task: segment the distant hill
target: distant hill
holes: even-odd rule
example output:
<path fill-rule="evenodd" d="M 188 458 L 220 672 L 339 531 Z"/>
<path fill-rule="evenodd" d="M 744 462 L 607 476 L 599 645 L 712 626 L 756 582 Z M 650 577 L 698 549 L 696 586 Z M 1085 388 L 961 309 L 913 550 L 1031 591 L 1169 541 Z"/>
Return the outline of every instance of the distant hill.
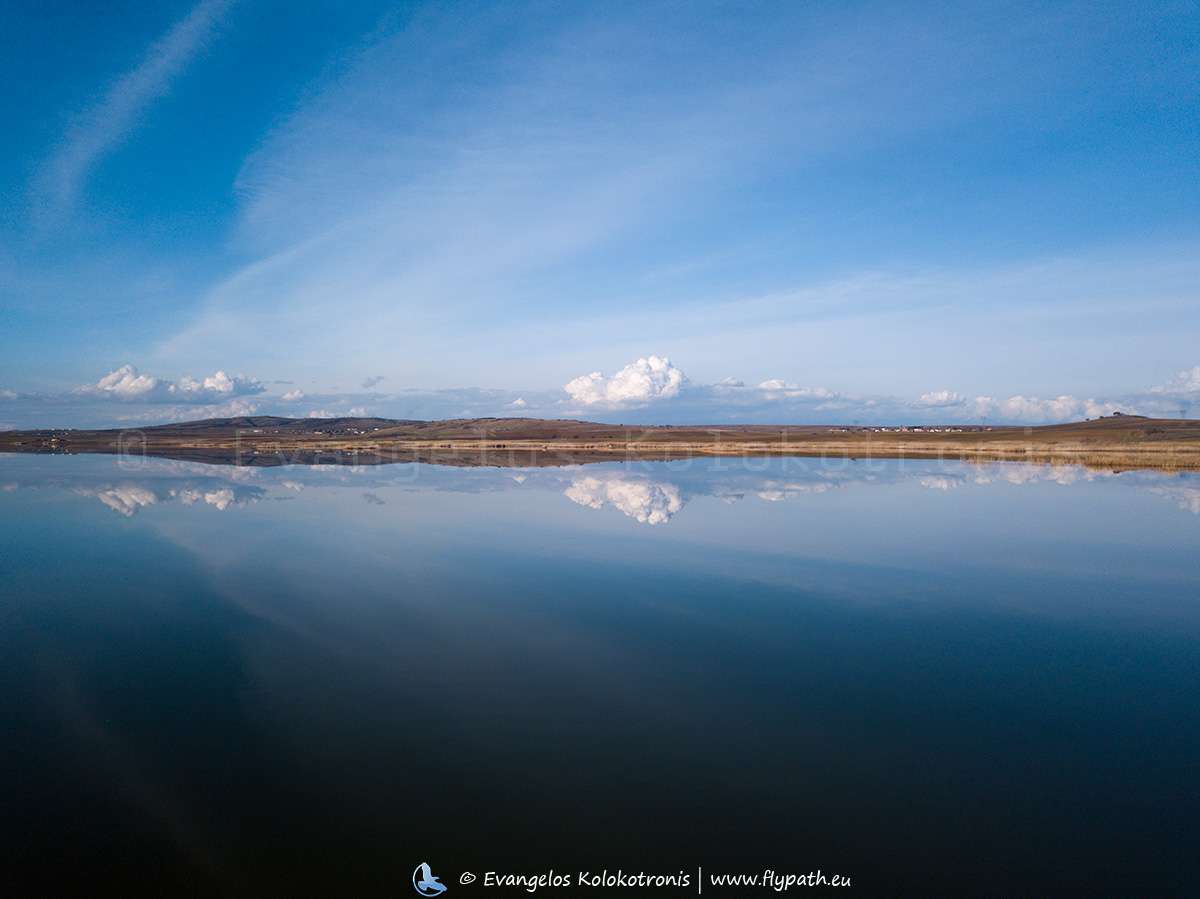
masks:
<path fill-rule="evenodd" d="M 491 456 L 478 464 L 497 464 L 496 452 L 525 455 L 525 464 L 544 464 L 551 453 L 557 463 L 620 458 L 659 458 L 686 455 L 819 455 L 1010 459 L 1075 462 L 1107 466 L 1200 467 L 1200 421 L 1116 415 L 1086 421 L 1032 427 L 961 424 L 893 426 L 796 425 L 631 426 L 568 419 L 480 418 L 425 421 L 371 417 L 301 418 L 247 416 L 184 422 L 133 429 L 0 431 L 0 452 L 138 453 L 239 464 L 285 464 L 317 458 L 334 461 L 400 461 L 404 453 L 467 460 L 473 456 Z"/>
<path fill-rule="evenodd" d="M 415 424 L 420 422 L 370 417 L 294 418 L 275 416 L 240 416 L 231 418 L 215 418 L 152 426 L 138 429 L 145 432 L 199 434 L 232 433 L 240 431 L 258 431 L 289 434 L 359 432 L 383 428 Z"/>

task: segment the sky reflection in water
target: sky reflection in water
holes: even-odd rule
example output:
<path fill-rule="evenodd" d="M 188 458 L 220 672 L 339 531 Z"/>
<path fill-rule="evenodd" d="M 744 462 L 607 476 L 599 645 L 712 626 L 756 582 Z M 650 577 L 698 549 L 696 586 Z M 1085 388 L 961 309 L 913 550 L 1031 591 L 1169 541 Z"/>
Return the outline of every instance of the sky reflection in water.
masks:
<path fill-rule="evenodd" d="M 417 465 L 250 468 L 107 457 L 0 456 L 4 683 L 8 700 L 4 771 L 13 811 L 5 834 L 20 866 L 50 863 L 81 876 L 140 876 L 165 889 L 196 881 L 229 893 L 278 886 L 385 891 L 424 858 L 444 868 L 732 864 L 850 871 L 863 883 L 955 890 L 985 877 L 1014 889 L 1028 876 L 1051 889 L 1079 882 L 1145 888 L 1145 871 L 1182 890 L 1199 805 L 1193 770 L 1200 734 L 1195 703 L 1200 477 L 1029 465 L 864 460 L 724 459 L 520 469 Z"/>

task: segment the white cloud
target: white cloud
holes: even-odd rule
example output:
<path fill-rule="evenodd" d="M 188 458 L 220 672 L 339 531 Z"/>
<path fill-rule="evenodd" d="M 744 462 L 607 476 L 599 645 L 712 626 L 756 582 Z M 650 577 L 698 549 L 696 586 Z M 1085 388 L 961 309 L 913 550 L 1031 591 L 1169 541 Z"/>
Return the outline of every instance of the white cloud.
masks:
<path fill-rule="evenodd" d="M 776 365 L 815 332 L 806 318 L 874 308 L 877 292 L 870 283 L 848 296 L 774 297 L 748 314 L 740 300 L 705 330 L 716 297 L 731 297 L 730 278 L 754 292 L 779 279 L 769 252 L 759 279 L 738 258 L 681 284 L 696 300 L 667 314 L 663 298 L 640 289 L 639 258 L 622 254 L 629 243 L 660 268 L 683 256 L 710 256 L 714 247 L 663 241 L 658 253 L 644 253 L 662 217 L 674 227 L 683 202 L 689 215 L 711 210 L 746 178 L 763 179 L 765 165 L 785 172 L 869 143 L 885 149 L 931 120 L 942 129 L 947 115 L 979 116 L 962 79 L 936 79 L 930 57 L 960 62 L 972 41 L 935 36 L 955 33 L 942 21 L 879 20 L 835 31 L 774 17 L 753 59 L 743 52 L 746 22 L 731 25 L 740 38 L 709 47 L 692 23 L 706 7 L 684 4 L 669 55 L 645 35 L 640 16 L 613 12 L 598 29 L 591 20 L 568 28 L 512 29 L 512 15 L 463 17 L 448 3 L 444 12 L 424 11 L 415 26 L 377 32 L 306 90 L 290 118 L 278 122 L 239 174 L 240 226 L 233 235 L 239 252 L 256 260 L 213 291 L 190 331 L 167 348 L 203 353 L 217 340 L 243 341 L 259 353 L 314 358 L 332 342 L 357 348 L 337 365 L 393 372 L 394 378 L 445 386 L 445 371 L 487 383 L 473 372 L 503 362 L 510 378 L 544 377 L 569 354 L 622 353 L 633 333 L 642 347 L 677 349 L 672 334 Z M 903 284 L 878 304 L 892 310 L 969 295 L 980 310 L 1006 306 L 978 292 L 1014 297 L 1010 276 L 969 272 L 929 285 L 924 273 L 899 272 Z M 603 311 L 580 296 L 577 314 L 544 315 L 562 292 L 561 266 L 574 266 L 581 254 L 604 252 L 587 293 L 608 296 Z M 503 308 L 511 341 L 471 324 L 480 308 Z M 868 359 L 823 339 L 812 351 L 848 367 Z M 1033 275 L 1045 291 L 1087 293 L 1043 270 Z M 973 83 L 994 86 L 987 67 L 950 65 Z M 394 352 L 399 329 L 436 351 Z M 763 248 L 775 234 L 735 233 L 721 234 Z M 818 201 L 807 221 L 819 240 L 824 210 Z M 857 319 L 845 329 L 861 350 L 864 325 Z M 918 94 L 937 98 L 918 109 L 898 100 Z M 263 330 L 287 336 L 260 348 Z M 954 329 L 962 323 L 939 313 L 935 323 Z M 897 25 L 920 39 L 895 41 Z M 889 79 L 885 73 L 903 69 L 913 78 Z M 929 341 L 941 330 L 919 322 Z M 498 60 L 479 50 L 503 46 Z M 324 315 L 334 302 L 346 315 Z M 887 341 L 908 353 L 908 340 Z M 609 67 L 618 81 L 595 75 Z M 913 396 L 927 384 L 904 386 Z"/>
<path fill-rule="evenodd" d="M 913 419 L 969 422 L 983 420 L 996 424 L 1038 424 L 1092 418 L 1117 412 L 1150 414 L 1167 410 L 1167 396 L 1142 393 L 1099 399 L 1063 395 L 1047 398 L 1019 395 L 1005 397 L 979 396 L 972 399 L 949 389 L 932 390 L 913 398 L 890 395 L 849 395 L 827 387 L 812 387 L 779 378 L 765 380 L 751 386 L 735 387 L 746 382 L 730 377 L 712 384 L 694 384 L 668 359 L 653 356 L 635 361 L 610 377 L 596 371 L 566 384 L 566 401 L 549 392 L 536 394 L 469 388 L 446 391 L 405 391 L 381 396 L 371 405 L 374 414 L 398 418 L 445 418 L 511 414 L 516 410 L 552 416 L 587 413 L 599 419 L 651 424 L 731 422 L 760 423 L 911 423 Z M 339 409 L 347 398 L 333 395 L 307 398 L 320 409 Z M 328 416 L 350 413 L 326 412 Z"/>
<path fill-rule="evenodd" d="M 173 422 L 211 418 L 229 418 L 253 415 L 258 409 L 258 404 L 242 398 L 236 398 L 225 403 L 215 404 L 161 406 L 139 412 L 119 414 L 114 416 L 118 421 L 129 422 L 133 421 L 146 422 L 156 421 L 161 422 Z"/>
<path fill-rule="evenodd" d="M 44 166 L 35 185 L 41 205 L 39 212 L 43 221 L 60 216 L 70 211 L 91 167 L 125 138 L 151 103 L 168 92 L 174 79 L 182 72 L 210 38 L 230 5 L 230 0 L 201 0 L 187 15 L 150 46 L 141 62 L 133 69 L 115 81 L 97 105 L 76 120 L 68 130 L 58 151 Z"/>
<path fill-rule="evenodd" d="M 346 417 L 367 417 L 369 413 L 367 408 L 362 406 L 355 406 L 343 411 L 331 411 L 325 408 L 313 409 L 308 412 L 307 418 L 314 419 L 322 419 Z"/>
<path fill-rule="evenodd" d="M 612 505 L 627 516 L 643 524 L 655 525 L 665 523 L 685 505 L 678 487 L 672 484 L 617 476 L 602 478 L 593 476 L 577 477 L 563 494 L 577 504 L 598 510 L 607 505 Z"/>
<path fill-rule="evenodd" d="M 213 490 L 185 489 L 178 492 L 178 498 L 183 504 L 191 506 L 200 501 L 220 511 L 224 511 L 231 507 L 244 507 L 258 501 L 256 496 L 245 497 L 241 496 L 232 488 L 221 488 Z M 172 496 L 176 495 L 173 491 Z"/>
<path fill-rule="evenodd" d="M 1148 488 L 1151 493 L 1174 501 L 1180 509 L 1200 516 L 1200 487 L 1191 487 L 1163 486 Z"/>
<path fill-rule="evenodd" d="M 976 483 L 990 483 L 994 481 L 1000 481 L 1019 486 L 1032 483 L 1051 482 L 1064 486 L 1069 486 L 1081 480 L 1090 481 L 1098 477 L 1109 477 L 1111 473 L 1068 464 L 1052 465 L 1006 462 L 991 465 L 977 473 Z"/>
<path fill-rule="evenodd" d="M 931 475 L 922 477 L 919 480 L 920 486 L 927 489 L 931 489 L 943 491 L 949 491 L 964 486 L 965 482 L 963 478 L 955 476 Z"/>
<path fill-rule="evenodd" d="M 198 381 L 185 375 L 177 384 L 168 386 L 168 391 L 174 395 L 194 398 L 198 401 L 208 402 L 215 399 L 263 392 L 265 388 L 255 379 L 242 376 L 231 377 L 222 371 L 218 371 L 213 375 Z"/>
<path fill-rule="evenodd" d="M 1082 402 L 1082 406 L 1086 417 L 1093 418 L 1112 415 L 1117 412 L 1125 414 L 1137 414 L 1138 410 L 1132 405 L 1123 402 L 1113 401 L 1102 401 L 1089 399 Z"/>
<path fill-rule="evenodd" d="M 823 387 L 806 387 L 780 379 L 768 379 L 758 384 L 758 389 L 764 392 L 768 399 L 778 399 L 782 398 L 797 399 L 830 400 L 836 399 L 840 396 L 835 392 Z"/>
<path fill-rule="evenodd" d="M 97 487 L 79 487 L 74 490 L 79 495 L 95 497 L 107 507 L 125 517 L 133 517 L 140 509 L 173 499 L 189 506 L 201 501 L 221 511 L 234 507 L 243 507 L 258 501 L 258 494 L 253 492 L 253 488 L 235 488 L 223 487 L 212 489 L 193 487 L 175 488 L 165 491 L 156 491 L 147 485 L 124 483 Z"/>
<path fill-rule="evenodd" d="M 1127 404 L 1119 402 L 1082 399 L 1067 395 L 1046 399 L 1017 395 L 1001 401 L 987 396 L 976 397 L 973 403 L 976 416 L 980 418 L 997 418 L 1009 421 L 1036 423 L 1047 423 L 1069 421 L 1110 415 L 1118 411 L 1128 414 L 1134 413 L 1135 409 Z"/>
<path fill-rule="evenodd" d="M 826 482 L 807 483 L 799 482 L 783 482 L 770 480 L 764 482 L 756 492 L 758 498 L 768 502 L 779 502 L 799 496 L 821 494 L 834 489 L 836 485 Z"/>
<path fill-rule="evenodd" d="M 158 379 L 148 375 L 140 375 L 135 367 L 127 364 L 116 369 L 104 376 L 92 387 L 79 388 L 81 392 L 94 392 L 122 399 L 140 399 L 157 391 L 160 385 Z"/>
<path fill-rule="evenodd" d="M 715 383 L 695 384 L 667 358 L 650 356 L 631 363 L 609 378 L 597 372 L 569 382 L 565 398 L 561 392 L 470 388 L 439 390 L 404 389 L 384 394 L 307 394 L 298 388 L 258 400 L 266 389 L 258 379 L 219 371 L 202 378 L 184 377 L 174 381 L 148 374 L 129 364 L 113 369 L 93 384 L 55 395 L 0 391 L 4 420 L 19 428 L 49 426 L 110 426 L 121 421 L 163 422 L 252 415 L 264 408 L 273 413 L 327 417 L 376 415 L 406 420 L 523 414 L 554 416 L 584 414 L 602 421 L 620 421 L 633 424 L 789 424 L 818 423 L 889 424 L 979 422 L 998 425 L 1045 424 L 1124 413 L 1168 417 L 1184 416 L 1200 397 L 1189 391 L 1198 375 L 1189 368 L 1158 388 L 1097 398 L 1063 394 L 1047 397 L 1023 394 L 968 397 L 946 388 L 912 396 L 847 394 L 825 387 L 808 387 L 778 377 L 747 386 L 732 376 Z M 311 412 L 296 411 L 302 401 Z"/>
<path fill-rule="evenodd" d="M 175 382 L 140 373 L 136 367 L 126 363 L 103 376 L 93 385 L 87 385 L 76 389 L 76 395 L 129 402 L 152 403 L 191 403 L 205 405 L 224 401 L 240 396 L 262 393 L 266 388 L 256 379 L 242 375 L 230 376 L 221 370 L 199 380 L 186 376 Z"/>
<path fill-rule="evenodd" d="M 961 405 L 966 399 L 959 394 L 949 390 L 938 390 L 922 394 L 913 405 L 929 408 L 937 408 Z"/>
<path fill-rule="evenodd" d="M 575 402 L 590 406 L 596 405 L 610 407 L 644 404 L 648 402 L 676 397 L 687 380 L 683 372 L 672 364 L 668 358 L 651 355 L 637 360 L 627 365 L 609 379 L 598 371 L 573 379 L 563 387 Z"/>
<path fill-rule="evenodd" d="M 1151 388 L 1150 393 L 1173 395 L 1180 395 L 1200 393 L 1200 365 L 1192 368 L 1179 371 L 1172 380 L 1165 384 Z"/>
<path fill-rule="evenodd" d="M 1002 401 L 998 404 L 1001 414 L 1005 417 L 1025 421 L 1058 420 L 1069 420 L 1078 416 L 1081 405 L 1079 400 L 1073 396 L 1065 395 L 1043 400 L 1035 397 L 1026 397 L 1018 395 Z"/>
<path fill-rule="evenodd" d="M 117 486 L 95 490 L 80 489 L 75 491 L 83 495 L 93 495 L 109 508 L 125 517 L 132 517 L 140 508 L 156 504 L 157 500 L 156 494 L 147 488 L 136 485 L 117 485 Z"/>

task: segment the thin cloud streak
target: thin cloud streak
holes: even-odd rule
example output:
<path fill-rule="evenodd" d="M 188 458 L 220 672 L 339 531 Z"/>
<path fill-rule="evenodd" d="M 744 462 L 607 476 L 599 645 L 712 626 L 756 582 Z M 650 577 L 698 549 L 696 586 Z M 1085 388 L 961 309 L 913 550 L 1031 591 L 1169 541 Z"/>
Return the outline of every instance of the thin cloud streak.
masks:
<path fill-rule="evenodd" d="M 119 145 L 137 125 L 142 115 L 153 102 L 168 93 L 173 82 L 206 45 L 232 4 L 232 0 L 201 0 L 186 17 L 175 24 L 159 39 L 152 44 L 139 64 L 114 82 L 97 105 L 77 118 L 68 128 L 61 146 L 42 168 L 34 189 L 37 202 L 35 216 L 43 228 L 69 214 L 84 186 L 90 169 L 105 155 Z"/>
<path fill-rule="evenodd" d="M 158 345 L 158 357 L 200 365 L 211 345 L 254 353 L 264 366 L 285 364 L 285 354 L 272 356 L 251 336 L 269 329 L 290 357 L 335 341 L 353 341 L 358 363 L 381 367 L 394 382 L 413 379 L 444 387 L 422 353 L 405 353 L 398 365 L 394 334 L 440 340 L 457 377 L 485 378 L 489 356 L 461 338 L 464 323 L 491 326 L 503 321 L 538 327 L 578 312 L 579 304 L 562 302 L 562 281 L 579 284 L 574 268 L 617 253 L 640 253 L 647 230 L 668 228 L 785 157 L 812 160 L 911 130 L 926 118 L 893 112 L 905 90 L 878 76 L 908 57 L 895 47 L 895 29 L 855 30 L 854 44 L 872 50 L 847 63 L 847 41 L 821 37 L 823 19 L 781 22 L 788 39 L 750 31 L 741 38 L 762 50 L 752 59 L 720 42 L 678 36 L 669 55 L 645 32 L 637 15 L 569 24 L 517 42 L 481 66 L 459 64 L 509 30 L 485 15 L 464 27 L 460 17 L 429 12 L 398 34 L 387 35 L 355 57 L 266 139 L 246 163 L 236 184 L 242 205 L 235 241 L 258 258 L 211 289 L 190 325 Z M 584 286 L 590 292 L 628 293 L 629 266 L 621 265 Z M 616 313 L 634 311 L 636 303 L 607 303 Z M 943 42 L 939 53 L 954 56 L 954 42 Z M 962 98 L 946 95 L 947 106 L 958 108 Z"/>

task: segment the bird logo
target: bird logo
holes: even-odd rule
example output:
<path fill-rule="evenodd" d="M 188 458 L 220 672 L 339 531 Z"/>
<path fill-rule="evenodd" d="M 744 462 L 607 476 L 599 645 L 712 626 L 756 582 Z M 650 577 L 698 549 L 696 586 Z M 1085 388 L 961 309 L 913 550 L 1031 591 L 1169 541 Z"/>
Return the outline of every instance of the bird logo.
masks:
<path fill-rule="evenodd" d="M 414 889 L 420 896 L 429 897 L 437 896 L 445 892 L 448 888 L 432 873 L 428 862 L 421 862 L 414 870 L 412 880 Z"/>

